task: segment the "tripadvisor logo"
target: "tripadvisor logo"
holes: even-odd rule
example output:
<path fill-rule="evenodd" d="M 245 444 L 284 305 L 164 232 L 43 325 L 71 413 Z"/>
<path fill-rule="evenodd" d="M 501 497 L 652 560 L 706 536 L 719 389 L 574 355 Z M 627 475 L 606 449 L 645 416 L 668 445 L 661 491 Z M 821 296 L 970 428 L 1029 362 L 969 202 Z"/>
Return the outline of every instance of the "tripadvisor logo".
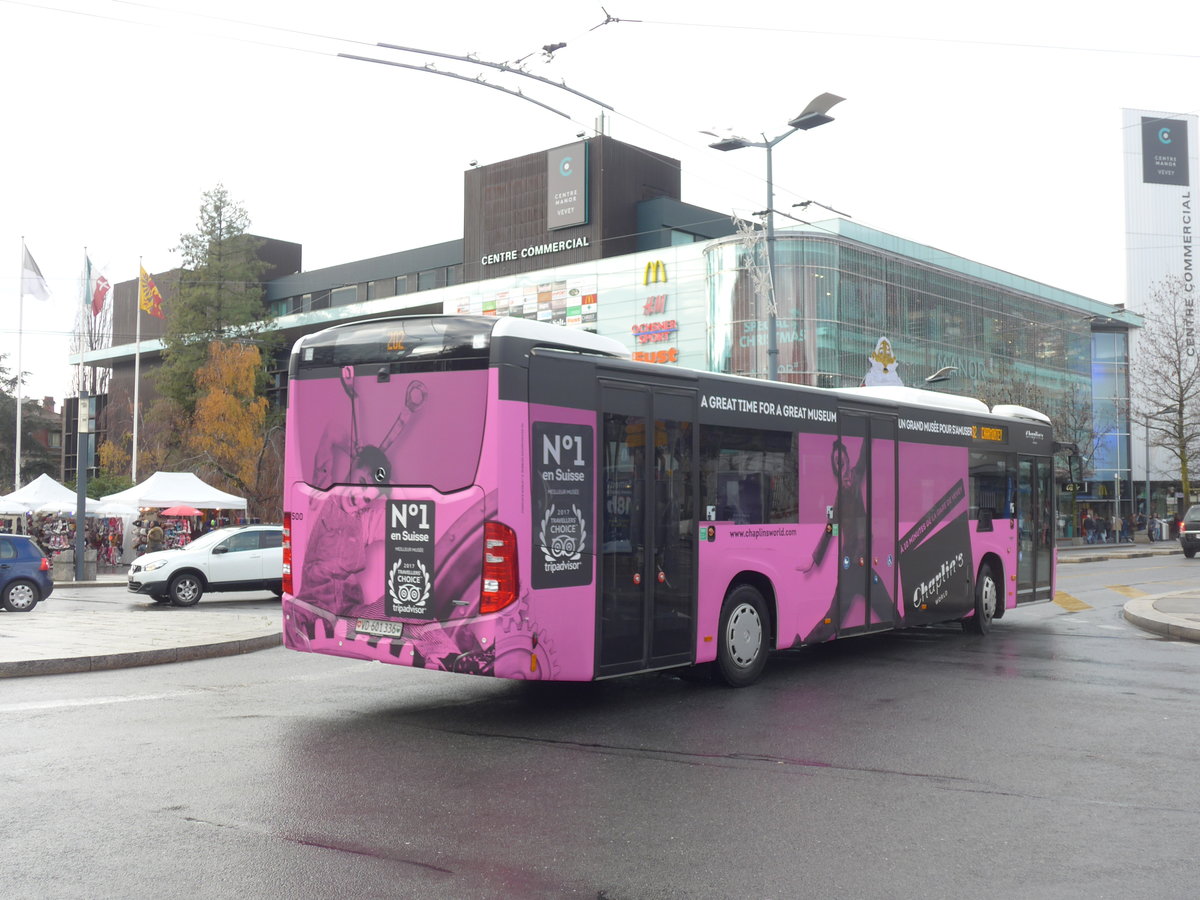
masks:
<path fill-rule="evenodd" d="M 545 562 L 545 572 L 577 571 L 582 564 L 582 553 L 587 537 L 585 520 L 581 511 L 574 504 L 568 509 L 560 509 L 552 503 L 543 516 L 539 533 L 539 541 Z"/>
<path fill-rule="evenodd" d="M 404 560 L 396 560 L 389 573 L 388 586 L 389 594 L 399 612 L 415 613 L 424 611 L 431 592 L 431 581 L 428 570 L 420 559 L 415 561 L 415 569 L 404 565 Z"/>

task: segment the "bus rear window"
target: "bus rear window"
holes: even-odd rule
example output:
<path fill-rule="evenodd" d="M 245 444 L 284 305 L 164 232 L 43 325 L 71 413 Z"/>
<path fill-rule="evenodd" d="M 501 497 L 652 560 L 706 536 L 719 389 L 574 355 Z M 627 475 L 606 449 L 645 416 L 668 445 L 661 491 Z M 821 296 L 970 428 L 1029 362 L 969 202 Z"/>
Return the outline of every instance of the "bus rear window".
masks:
<path fill-rule="evenodd" d="M 324 490 L 336 485 L 372 485 L 429 486 L 444 493 L 464 489 L 474 483 L 484 433 L 488 378 L 487 369 L 433 372 L 420 371 L 395 374 L 383 379 L 363 370 L 371 367 L 349 365 L 330 369 L 324 378 L 312 373 L 291 383 L 289 402 L 288 470 L 313 487 Z"/>
<path fill-rule="evenodd" d="M 480 317 L 438 318 L 405 317 L 371 321 L 327 329 L 304 339 L 296 350 L 295 363 L 300 369 L 357 364 L 402 364 L 435 364 L 437 368 L 474 368 L 488 365 L 491 335 L 496 319 Z"/>

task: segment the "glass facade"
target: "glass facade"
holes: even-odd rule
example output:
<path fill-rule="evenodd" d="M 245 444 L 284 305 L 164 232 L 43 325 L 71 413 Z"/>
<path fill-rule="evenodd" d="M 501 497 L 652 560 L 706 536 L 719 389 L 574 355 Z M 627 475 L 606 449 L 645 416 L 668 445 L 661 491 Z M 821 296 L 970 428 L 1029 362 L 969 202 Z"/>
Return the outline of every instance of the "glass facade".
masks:
<path fill-rule="evenodd" d="M 1124 509 L 1131 494 L 1131 449 L 1130 445 L 1128 336 L 1123 332 L 1098 331 L 1092 337 L 1091 379 L 1095 446 L 1088 472 L 1097 484 L 1091 486 L 1088 496 L 1106 502 L 1121 500 Z"/>
<path fill-rule="evenodd" d="M 879 338 L 887 338 L 896 359 L 895 370 L 906 385 L 922 387 L 925 378 L 947 366 L 956 370 L 948 391 L 983 397 L 1005 393 L 1005 401 L 1038 407 L 1054 418 L 1071 396 L 1091 396 L 1091 326 L 1081 310 L 1009 287 L 828 234 L 804 233 L 777 236 L 774 268 L 777 315 L 778 372 L 781 380 L 827 387 L 856 387 L 865 381 Z M 755 267 L 763 274 L 765 253 L 742 242 L 726 241 L 710 246 L 711 307 L 709 317 L 710 369 L 765 378 L 768 372 L 768 326 L 764 291 L 755 287 Z"/>

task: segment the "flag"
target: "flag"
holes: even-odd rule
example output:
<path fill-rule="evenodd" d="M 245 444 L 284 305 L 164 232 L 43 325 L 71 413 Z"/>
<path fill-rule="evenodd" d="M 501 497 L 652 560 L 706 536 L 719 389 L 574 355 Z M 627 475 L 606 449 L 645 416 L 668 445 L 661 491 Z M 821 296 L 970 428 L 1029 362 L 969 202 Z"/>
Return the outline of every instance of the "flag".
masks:
<path fill-rule="evenodd" d="M 139 305 L 140 309 L 157 318 L 164 318 L 162 307 L 163 299 L 153 280 L 143 267 L 140 267 L 139 294 Z"/>
<path fill-rule="evenodd" d="M 26 247 L 23 247 L 22 282 L 22 296 L 31 295 L 40 300 L 50 300 L 50 290 L 39 268 Z"/>
<path fill-rule="evenodd" d="M 97 273 L 89 257 L 85 255 L 84 292 L 84 300 L 85 304 L 90 300 L 91 309 L 94 317 L 99 316 L 103 309 L 110 287 L 110 283 L 106 277 Z"/>
<path fill-rule="evenodd" d="M 92 296 L 92 310 L 93 316 L 98 316 L 102 310 L 108 293 L 110 289 L 110 284 L 105 276 L 101 275 L 95 279 L 95 285 Z"/>

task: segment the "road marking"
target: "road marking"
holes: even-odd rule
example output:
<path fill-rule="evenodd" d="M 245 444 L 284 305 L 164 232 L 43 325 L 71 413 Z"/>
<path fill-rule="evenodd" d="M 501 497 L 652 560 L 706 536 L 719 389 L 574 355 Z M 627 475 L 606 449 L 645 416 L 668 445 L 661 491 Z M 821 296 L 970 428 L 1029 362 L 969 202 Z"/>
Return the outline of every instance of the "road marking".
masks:
<path fill-rule="evenodd" d="M 1084 602 L 1076 597 L 1061 590 L 1056 590 L 1053 602 L 1068 611 L 1075 612 L 1093 608 L 1092 606 Z"/>
<path fill-rule="evenodd" d="M 1112 585 L 1108 588 L 1132 599 L 1148 596 L 1148 593 L 1140 589 L 1125 585 Z"/>
<path fill-rule="evenodd" d="M 201 688 L 191 690 L 124 696 L 115 696 L 20 702 L 0 705 L 0 713 L 29 712 L 105 705 L 120 703 L 155 701 L 171 699 L 201 692 Z"/>

